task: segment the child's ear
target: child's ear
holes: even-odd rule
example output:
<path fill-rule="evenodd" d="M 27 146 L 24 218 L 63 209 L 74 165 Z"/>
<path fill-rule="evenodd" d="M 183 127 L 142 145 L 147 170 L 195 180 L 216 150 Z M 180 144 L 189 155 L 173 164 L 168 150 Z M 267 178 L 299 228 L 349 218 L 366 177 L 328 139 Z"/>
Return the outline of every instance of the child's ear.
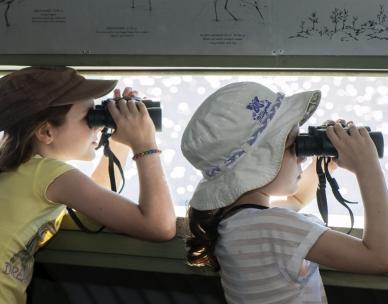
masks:
<path fill-rule="evenodd" d="M 37 140 L 44 144 L 51 144 L 54 139 L 55 131 L 53 127 L 49 122 L 46 122 L 40 126 L 35 132 L 35 137 L 36 135 Z"/>

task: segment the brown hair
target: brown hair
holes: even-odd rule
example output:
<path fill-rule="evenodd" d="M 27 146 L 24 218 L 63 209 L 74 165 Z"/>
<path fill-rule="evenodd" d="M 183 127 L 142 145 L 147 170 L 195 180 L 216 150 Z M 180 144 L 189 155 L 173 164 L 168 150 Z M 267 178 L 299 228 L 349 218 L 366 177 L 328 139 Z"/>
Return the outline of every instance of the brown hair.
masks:
<path fill-rule="evenodd" d="M 46 122 L 48 122 L 56 127 L 61 126 L 65 121 L 65 117 L 72 105 L 63 105 L 65 106 L 50 107 L 42 111 L 35 115 L 25 119 L 10 127 L 5 130 L 0 145 L 0 172 L 8 171 L 16 169 L 18 166 L 27 161 L 33 156 L 33 142 L 35 131 Z"/>
<path fill-rule="evenodd" d="M 218 271 L 220 267 L 214 252 L 215 247 L 218 236 L 218 230 L 217 232 L 218 225 L 223 216 L 225 208 L 203 211 L 190 207 L 188 211 L 188 218 L 191 235 L 186 238 L 187 258 L 189 265 L 194 266 L 210 266 L 214 271 Z"/>

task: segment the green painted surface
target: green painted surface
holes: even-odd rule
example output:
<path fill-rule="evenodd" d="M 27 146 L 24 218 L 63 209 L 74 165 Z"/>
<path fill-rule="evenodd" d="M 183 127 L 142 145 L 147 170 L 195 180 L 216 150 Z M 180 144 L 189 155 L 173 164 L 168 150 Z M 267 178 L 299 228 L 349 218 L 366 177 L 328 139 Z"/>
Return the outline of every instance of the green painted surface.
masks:
<path fill-rule="evenodd" d="M 96 234 L 91 234 L 80 231 L 67 216 L 63 223 L 62 230 L 42 249 L 36 254 L 36 261 L 42 263 L 49 263 L 97 267 L 166 273 L 187 274 L 196 274 L 208 276 L 214 276 L 218 275 L 210 270 L 190 267 L 185 263 L 184 230 L 184 218 L 178 218 L 177 225 L 177 235 L 173 240 L 166 242 L 151 242 L 138 240 L 127 236 L 107 231 Z M 321 268 L 322 277 L 325 285 L 348 287 L 376 289 L 388 289 L 388 275 L 364 275 L 341 272 L 325 268 Z M 81 219 L 91 228 L 99 227 L 85 218 Z M 360 237 L 363 231 L 355 229 L 353 235 Z"/>

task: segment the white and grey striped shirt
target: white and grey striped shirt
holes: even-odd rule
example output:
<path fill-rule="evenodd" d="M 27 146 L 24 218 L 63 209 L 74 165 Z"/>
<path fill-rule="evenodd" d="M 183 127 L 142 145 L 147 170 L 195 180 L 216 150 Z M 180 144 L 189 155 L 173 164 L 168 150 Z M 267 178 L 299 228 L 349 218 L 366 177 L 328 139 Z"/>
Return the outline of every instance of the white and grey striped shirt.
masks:
<path fill-rule="evenodd" d="M 317 264 L 304 260 L 305 256 L 316 241 L 328 228 L 322 225 L 322 221 L 313 216 L 301 214 L 287 209 L 280 208 L 260 209 L 245 209 L 222 221 L 219 226 L 219 238 L 217 242 L 215 253 L 221 268 L 220 275 L 227 303 L 250 304 L 256 303 L 263 304 L 285 303 L 289 304 L 327 303 L 324 289 Z"/>

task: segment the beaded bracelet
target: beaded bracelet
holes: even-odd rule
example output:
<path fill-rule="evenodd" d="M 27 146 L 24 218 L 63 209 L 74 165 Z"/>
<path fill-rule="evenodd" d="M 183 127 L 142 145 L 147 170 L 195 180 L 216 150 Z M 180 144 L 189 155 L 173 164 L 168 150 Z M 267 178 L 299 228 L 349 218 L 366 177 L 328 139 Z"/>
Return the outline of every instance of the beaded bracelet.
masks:
<path fill-rule="evenodd" d="M 157 153 L 161 153 L 162 151 L 158 149 L 151 149 L 149 150 L 135 154 L 132 158 L 132 160 L 136 160 L 144 156 L 145 156 Z"/>

